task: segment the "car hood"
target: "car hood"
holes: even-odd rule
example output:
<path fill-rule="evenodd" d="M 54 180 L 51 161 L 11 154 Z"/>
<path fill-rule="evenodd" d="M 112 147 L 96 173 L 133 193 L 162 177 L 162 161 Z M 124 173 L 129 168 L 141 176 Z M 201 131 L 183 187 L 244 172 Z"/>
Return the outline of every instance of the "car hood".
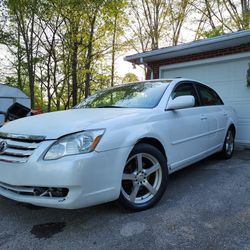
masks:
<path fill-rule="evenodd" d="M 134 117 L 149 111 L 144 109 L 118 108 L 97 108 L 95 109 L 75 109 L 64 111 L 53 112 L 24 118 L 10 122 L 6 124 L 1 128 L 0 127 L 0 132 L 5 133 L 24 135 L 43 136 L 47 139 L 56 139 L 67 134 L 73 133 L 89 129 L 108 128 L 112 123 L 113 125 L 115 119 L 121 119 L 125 117 Z"/>

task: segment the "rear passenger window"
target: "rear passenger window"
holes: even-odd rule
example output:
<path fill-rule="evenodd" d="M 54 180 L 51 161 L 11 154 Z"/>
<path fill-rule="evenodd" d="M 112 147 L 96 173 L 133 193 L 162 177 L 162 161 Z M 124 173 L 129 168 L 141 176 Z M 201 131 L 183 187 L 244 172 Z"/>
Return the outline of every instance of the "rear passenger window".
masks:
<path fill-rule="evenodd" d="M 179 96 L 183 96 L 190 95 L 194 96 L 195 100 L 195 106 L 199 106 L 198 98 L 195 90 L 193 86 L 193 84 L 189 83 L 181 83 L 181 84 L 177 86 L 175 90 L 173 91 L 171 95 L 172 99 L 173 99 Z"/>
<path fill-rule="evenodd" d="M 223 103 L 221 99 L 216 92 L 211 89 L 201 85 L 197 85 L 197 87 L 201 100 L 203 104 L 203 105 L 207 106 L 214 105 L 223 105 Z"/>

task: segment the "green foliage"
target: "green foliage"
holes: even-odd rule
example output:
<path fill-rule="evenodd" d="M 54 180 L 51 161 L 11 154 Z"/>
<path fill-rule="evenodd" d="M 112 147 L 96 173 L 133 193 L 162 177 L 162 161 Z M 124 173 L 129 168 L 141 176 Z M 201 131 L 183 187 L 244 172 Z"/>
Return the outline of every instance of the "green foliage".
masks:
<path fill-rule="evenodd" d="M 74 92 L 78 101 L 84 98 L 86 89 L 90 94 L 101 88 L 110 86 L 111 66 L 110 60 L 112 43 L 111 43 L 114 26 L 114 19 L 118 17 L 119 23 L 117 27 L 117 38 L 123 35 L 123 27 L 126 23 L 125 10 L 127 0 L 87 0 L 83 1 L 73 0 L 5 0 L 4 5 L 0 5 L 1 13 L 7 13 L 7 25 L 2 25 L 2 19 L 0 19 L 0 38 L 0 45 L 5 43 L 11 56 L 10 60 L 12 68 L 12 75 L 2 73 L 5 77 L 4 81 L 23 90 L 28 94 L 31 94 L 30 89 L 33 84 L 34 92 L 35 106 L 46 111 L 69 108 L 73 105 L 72 97 Z M 117 39 L 116 51 L 119 51 L 123 44 Z M 74 80 L 77 85 L 73 85 L 73 78 Z"/>
<path fill-rule="evenodd" d="M 126 74 L 122 80 L 123 84 L 124 83 L 134 82 L 139 80 L 137 76 L 138 75 L 133 74 L 135 73 L 130 73 L 130 72 Z"/>
<path fill-rule="evenodd" d="M 210 30 L 201 32 L 201 36 L 205 38 L 210 38 L 215 37 L 221 35 L 225 34 L 224 33 L 223 28 L 222 26 L 219 26 L 215 28 Z"/>

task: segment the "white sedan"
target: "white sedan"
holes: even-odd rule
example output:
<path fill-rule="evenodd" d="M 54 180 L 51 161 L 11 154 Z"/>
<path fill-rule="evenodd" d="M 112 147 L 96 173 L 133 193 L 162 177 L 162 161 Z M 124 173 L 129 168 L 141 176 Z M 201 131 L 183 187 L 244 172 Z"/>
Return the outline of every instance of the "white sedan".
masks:
<path fill-rule="evenodd" d="M 203 84 L 192 80 L 179 79 L 145 81 L 127 84 L 98 92 L 86 99 L 75 108 L 71 110 L 49 113 L 22 119 L 8 123 L 0 129 L 0 194 L 11 199 L 41 206 L 71 209 L 90 206 L 114 200 L 118 200 L 124 207 L 137 211 L 143 210 L 151 207 L 160 200 L 165 190 L 168 179 L 168 175 L 208 156 L 218 152 L 227 159 L 232 156 L 234 148 L 234 140 L 236 132 L 236 114 L 231 107 L 226 106 L 215 91 Z"/>

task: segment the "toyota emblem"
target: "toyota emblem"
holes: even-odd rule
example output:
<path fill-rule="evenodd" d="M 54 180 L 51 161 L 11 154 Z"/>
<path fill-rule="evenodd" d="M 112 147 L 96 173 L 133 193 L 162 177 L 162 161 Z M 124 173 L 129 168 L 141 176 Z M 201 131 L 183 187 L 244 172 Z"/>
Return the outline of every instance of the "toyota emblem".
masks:
<path fill-rule="evenodd" d="M 0 154 L 5 151 L 8 146 L 7 142 L 5 141 L 1 141 L 0 144 Z"/>

